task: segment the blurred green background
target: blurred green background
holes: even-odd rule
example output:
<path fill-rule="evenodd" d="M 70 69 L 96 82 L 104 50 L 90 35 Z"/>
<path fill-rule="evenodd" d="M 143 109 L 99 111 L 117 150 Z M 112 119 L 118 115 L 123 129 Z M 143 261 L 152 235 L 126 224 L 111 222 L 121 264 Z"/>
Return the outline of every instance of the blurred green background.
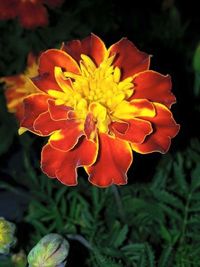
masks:
<path fill-rule="evenodd" d="M 3 85 L 0 89 L 1 106 L 0 111 L 0 215 L 15 223 L 17 228 L 16 236 L 18 241 L 11 254 L 23 250 L 26 255 L 39 239 L 47 233 L 58 233 L 68 238 L 70 245 L 70 252 L 66 266 L 117 267 L 200 267 L 200 130 L 199 126 L 200 108 L 199 104 L 200 94 L 200 41 L 200 21 L 198 1 L 164 0 L 147 1 L 141 0 L 130 3 L 126 0 L 119 3 L 109 0 L 99 0 L 67 1 L 59 8 L 49 10 L 49 27 L 26 30 L 21 27 L 16 20 L 0 21 L 0 77 L 19 73 L 24 70 L 28 51 L 38 52 L 45 49 L 59 47 L 63 41 L 84 38 L 92 32 L 100 36 L 108 46 L 124 37 L 128 37 L 139 49 L 153 55 L 150 68 L 165 74 L 171 74 L 173 83 L 173 91 L 177 98 L 177 103 L 172 108 L 176 121 L 181 124 L 181 131 L 173 141 L 170 150 L 166 155 L 155 154 L 145 155 L 134 154 L 134 162 L 129 172 L 129 182 L 127 186 L 99 189 L 89 184 L 85 174 L 80 171 L 79 186 L 72 188 L 68 188 L 42 174 L 39 165 L 41 146 L 47 141 L 28 133 L 18 137 L 17 133 L 18 125 L 13 115 L 7 112 L 5 103 Z M 11 262 L 11 256 L 0 258 L 0 266 L 18 266 Z"/>

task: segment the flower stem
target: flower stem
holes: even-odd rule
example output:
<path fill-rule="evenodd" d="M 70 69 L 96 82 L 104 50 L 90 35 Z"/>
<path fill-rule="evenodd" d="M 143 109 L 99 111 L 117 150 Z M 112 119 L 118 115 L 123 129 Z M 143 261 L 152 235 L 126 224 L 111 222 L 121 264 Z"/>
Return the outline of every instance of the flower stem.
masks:
<path fill-rule="evenodd" d="M 88 249 L 90 250 L 94 250 L 93 249 L 91 245 L 83 236 L 75 234 L 76 235 L 70 234 L 69 234 L 65 236 L 69 239 L 78 241 Z"/>
<path fill-rule="evenodd" d="M 113 185 L 111 186 L 116 202 L 116 203 L 118 207 L 119 215 L 122 221 L 122 222 L 126 223 L 126 218 L 125 213 L 123 207 L 123 206 L 120 195 L 118 189 L 115 185 Z"/>

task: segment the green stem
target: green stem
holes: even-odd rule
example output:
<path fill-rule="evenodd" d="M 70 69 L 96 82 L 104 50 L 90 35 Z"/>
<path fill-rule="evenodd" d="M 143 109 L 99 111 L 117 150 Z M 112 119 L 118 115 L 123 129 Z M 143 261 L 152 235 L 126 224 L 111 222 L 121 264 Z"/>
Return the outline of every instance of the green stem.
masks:
<path fill-rule="evenodd" d="M 90 250 L 94 250 L 93 249 L 91 245 L 83 236 L 75 234 L 76 235 L 70 234 L 69 234 L 65 236 L 69 239 L 78 241 L 88 249 Z"/>
<path fill-rule="evenodd" d="M 113 185 L 111 186 L 116 202 L 116 203 L 118 207 L 119 215 L 122 221 L 122 222 L 126 223 L 126 218 L 123 206 L 120 195 L 118 189 L 115 185 Z"/>
<path fill-rule="evenodd" d="M 192 192 L 190 192 L 188 196 L 184 212 L 184 218 L 183 222 L 182 231 L 179 243 L 182 244 L 183 244 L 183 243 L 185 239 L 185 234 L 187 226 L 188 220 L 188 216 L 190 203 L 192 195 Z"/>

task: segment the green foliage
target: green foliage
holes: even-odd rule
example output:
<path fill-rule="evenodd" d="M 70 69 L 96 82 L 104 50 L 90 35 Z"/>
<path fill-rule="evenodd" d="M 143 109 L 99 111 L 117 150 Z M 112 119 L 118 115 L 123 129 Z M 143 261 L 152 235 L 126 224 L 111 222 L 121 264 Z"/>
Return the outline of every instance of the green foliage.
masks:
<path fill-rule="evenodd" d="M 193 56 L 193 66 L 195 78 L 194 81 L 194 92 L 195 96 L 199 96 L 200 92 L 200 46 L 199 44 L 196 48 L 195 52 Z"/>
<path fill-rule="evenodd" d="M 99 189 L 90 185 L 81 179 L 80 186 L 72 189 L 64 187 L 55 180 L 51 180 L 43 175 L 38 175 L 30 166 L 30 158 L 26 156 L 25 164 L 28 168 L 27 177 L 31 184 L 31 198 L 28 212 L 25 220 L 34 227 L 31 246 L 47 233 L 54 232 L 61 234 L 71 240 L 77 240 L 89 250 L 90 257 L 87 261 L 89 266 L 138 267 L 142 266 L 155 267 L 188 267 L 199 266 L 200 238 L 200 229 L 199 225 L 200 215 L 200 160 L 200 142 L 195 138 L 188 149 L 174 155 L 163 156 L 158 166 L 154 177 L 149 184 L 138 184 L 117 188 Z"/>

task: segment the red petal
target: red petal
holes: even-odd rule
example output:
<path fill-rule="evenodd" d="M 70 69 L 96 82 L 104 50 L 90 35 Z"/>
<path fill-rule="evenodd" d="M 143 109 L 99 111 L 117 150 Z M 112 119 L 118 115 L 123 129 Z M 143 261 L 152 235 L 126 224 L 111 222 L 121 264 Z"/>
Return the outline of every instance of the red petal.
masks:
<path fill-rule="evenodd" d="M 31 67 L 33 65 L 37 62 L 37 58 L 31 51 L 28 55 L 27 62 L 27 66 Z"/>
<path fill-rule="evenodd" d="M 18 87 L 23 84 L 24 84 L 24 75 L 22 74 L 18 75 L 7 76 L 0 79 L 0 82 L 4 82 L 6 83 L 6 87 L 9 87 L 13 85 L 17 85 Z"/>
<path fill-rule="evenodd" d="M 136 99 L 145 98 L 153 102 L 158 102 L 163 104 L 170 108 L 172 104 L 176 102 L 176 97 L 172 94 L 171 89 L 171 79 L 169 75 L 165 76 L 153 71 L 144 71 L 146 72 L 139 73 L 135 78 L 133 82 L 134 84 L 134 92 L 131 98 L 132 99 Z"/>
<path fill-rule="evenodd" d="M 107 51 L 104 43 L 99 37 L 93 34 L 92 34 L 81 41 L 77 40 L 75 40 L 65 43 L 63 47 L 61 48 L 69 54 L 78 62 L 81 60 L 81 54 L 84 54 L 88 56 L 98 65 L 103 61 L 106 51 Z"/>
<path fill-rule="evenodd" d="M 136 143 L 142 143 L 147 135 L 148 135 L 153 131 L 150 122 L 139 119 L 131 119 L 124 123 L 118 122 L 113 122 L 111 126 L 112 128 L 112 130 L 118 138 L 131 142 Z M 125 128 L 126 125 L 126 130 Z"/>
<path fill-rule="evenodd" d="M 56 105 L 54 100 L 50 99 L 48 101 L 49 107 L 49 111 L 51 116 L 53 120 L 63 120 L 68 119 L 68 112 L 73 109 L 72 108 L 64 105 Z"/>
<path fill-rule="evenodd" d="M 98 149 L 97 144 L 84 138 L 81 138 L 75 148 L 67 152 L 63 152 L 59 150 L 53 148 L 48 144 L 44 147 L 42 151 L 41 162 L 41 167 L 44 173 L 45 173 L 50 177 L 55 177 L 61 182 L 66 185 L 71 186 L 77 184 L 77 173 L 76 168 L 82 166 L 91 165 L 96 159 Z"/>
<path fill-rule="evenodd" d="M 171 138 L 175 137 L 179 131 L 180 127 L 181 126 L 177 125 L 172 116 L 172 114 L 169 109 L 164 106 L 164 105 L 156 103 L 154 103 L 154 105 L 156 109 L 156 113 L 157 115 L 153 118 L 146 118 L 147 120 L 151 122 L 154 130 L 152 134 L 148 135 L 145 140 L 142 144 L 132 144 L 132 149 L 136 151 L 137 152 L 144 154 L 153 152 L 157 152 L 166 153 L 168 150 L 170 146 L 171 142 Z"/>
<path fill-rule="evenodd" d="M 145 53 L 140 51 L 136 48 L 132 42 L 125 38 L 123 38 L 118 42 L 112 45 L 109 49 L 111 55 L 116 55 L 116 57 L 113 65 L 119 67 L 122 71 L 122 79 L 132 76 L 139 72 L 146 70 L 149 68 L 150 60 L 150 56 Z"/>
<path fill-rule="evenodd" d="M 26 95 L 24 92 L 18 92 L 17 90 L 18 86 L 14 86 L 7 88 L 5 91 L 5 98 L 6 96 L 7 105 L 9 112 L 15 112 L 18 106 L 21 105 L 23 100 Z"/>
<path fill-rule="evenodd" d="M 40 133 L 43 136 L 47 136 L 58 130 L 64 128 L 66 124 L 65 121 L 56 121 L 52 120 L 52 119 L 48 110 L 47 112 L 40 114 L 35 121 L 33 125 L 33 127 L 35 131 Z"/>
<path fill-rule="evenodd" d="M 20 2 L 18 9 L 18 14 L 20 22 L 24 28 L 31 29 L 41 26 L 43 27 L 48 25 L 48 14 L 46 9 L 42 4 L 38 3 L 33 3 L 30 1 Z"/>
<path fill-rule="evenodd" d="M 90 167 L 86 167 L 87 172 L 90 174 L 89 181 L 95 185 L 102 187 L 106 187 L 112 184 L 116 184 L 121 185 L 127 183 L 127 172 L 132 162 L 132 152 L 130 147 L 128 143 L 119 139 L 114 138 L 106 134 L 102 133 L 99 136 L 99 152 L 96 163 Z"/>
<path fill-rule="evenodd" d="M 62 68 L 63 70 L 72 72 L 78 74 L 80 73 L 79 68 L 79 67 L 75 61 L 68 54 L 61 50 L 55 49 L 50 49 L 41 54 L 39 61 L 39 74 L 41 75 L 33 79 L 34 84 L 40 89 L 45 92 L 48 92 L 48 90 L 61 90 L 55 79 L 54 74 L 54 70 L 56 66 Z"/>
<path fill-rule="evenodd" d="M 0 19 L 3 20 L 15 18 L 17 15 L 17 8 L 19 3 L 18 0 L 7 0 L 5 1 L 0 1 Z"/>
<path fill-rule="evenodd" d="M 77 143 L 79 139 L 83 134 L 83 127 L 80 123 L 75 121 L 76 120 L 65 120 L 67 121 L 63 121 L 64 127 L 64 129 L 62 129 L 59 131 L 57 131 L 50 137 L 49 142 L 52 147 L 66 152 L 72 149 Z M 60 122 L 62 121 L 57 121 Z"/>
<path fill-rule="evenodd" d="M 48 101 L 49 97 L 48 95 L 40 94 L 35 94 L 29 96 L 24 99 L 24 117 L 21 123 L 21 127 L 27 128 L 28 130 L 32 131 L 37 134 L 39 134 L 39 132 L 35 131 L 33 127 L 33 125 L 35 121 L 38 117 L 41 114 L 47 111 L 48 109 L 48 105 L 47 101 Z"/>
<path fill-rule="evenodd" d="M 95 138 L 96 134 L 96 125 L 93 115 L 90 113 L 89 113 L 86 118 L 85 120 L 84 127 L 84 132 L 88 139 L 92 139 Z"/>

